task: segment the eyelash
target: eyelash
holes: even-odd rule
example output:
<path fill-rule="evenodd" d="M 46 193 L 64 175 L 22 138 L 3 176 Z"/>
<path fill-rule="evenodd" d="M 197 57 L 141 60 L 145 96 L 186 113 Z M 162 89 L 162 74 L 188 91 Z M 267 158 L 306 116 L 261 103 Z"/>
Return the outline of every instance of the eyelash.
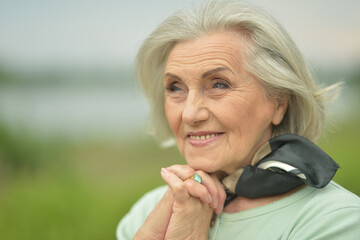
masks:
<path fill-rule="evenodd" d="M 215 83 L 213 84 L 213 88 L 230 88 L 230 84 L 224 80 L 215 80 Z M 216 85 L 223 85 L 220 87 L 216 87 Z"/>
<path fill-rule="evenodd" d="M 179 82 L 174 82 L 170 84 L 169 84 L 165 89 L 170 92 L 182 91 L 181 90 L 181 88 L 180 88 L 175 85 Z"/>

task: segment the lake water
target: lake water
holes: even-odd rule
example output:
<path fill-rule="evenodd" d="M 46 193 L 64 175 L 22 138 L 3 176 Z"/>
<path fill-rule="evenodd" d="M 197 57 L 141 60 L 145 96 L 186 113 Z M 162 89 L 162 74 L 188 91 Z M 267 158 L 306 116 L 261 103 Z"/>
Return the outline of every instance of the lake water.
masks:
<path fill-rule="evenodd" d="M 60 134 L 78 137 L 90 134 L 103 135 L 114 135 L 129 134 L 140 129 L 144 129 L 148 112 L 148 105 L 140 93 L 132 89 L 122 89 L 119 87 L 77 87 L 73 88 L 69 87 L 25 87 L 8 86 L 0 88 L 0 119 L 7 125 L 14 130 L 24 129 L 39 134 Z"/>

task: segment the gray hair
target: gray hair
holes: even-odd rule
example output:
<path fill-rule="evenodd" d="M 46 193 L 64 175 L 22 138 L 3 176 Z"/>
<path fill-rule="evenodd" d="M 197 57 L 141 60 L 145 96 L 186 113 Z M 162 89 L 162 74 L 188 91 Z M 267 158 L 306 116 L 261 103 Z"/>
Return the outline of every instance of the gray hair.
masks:
<path fill-rule="evenodd" d="M 181 41 L 191 40 L 217 31 L 236 30 L 246 39 L 244 54 L 246 58 L 246 69 L 260 81 L 269 97 L 280 99 L 286 96 L 288 103 L 288 108 L 283 120 L 279 125 L 273 127 L 273 137 L 282 134 L 290 133 L 299 135 L 316 142 L 322 133 L 326 115 L 324 105 L 325 99 L 339 89 L 340 83 L 336 84 L 324 89 L 319 90 L 310 71 L 297 47 L 286 31 L 272 16 L 249 4 L 231 0 L 206 1 L 199 7 L 188 10 L 181 10 L 168 18 L 154 30 L 141 47 L 137 55 L 136 64 L 137 77 L 144 92 L 150 103 L 150 126 L 151 134 L 162 141 L 174 138 L 167 121 L 164 109 L 164 97 L 163 76 L 167 58 L 174 45 Z"/>

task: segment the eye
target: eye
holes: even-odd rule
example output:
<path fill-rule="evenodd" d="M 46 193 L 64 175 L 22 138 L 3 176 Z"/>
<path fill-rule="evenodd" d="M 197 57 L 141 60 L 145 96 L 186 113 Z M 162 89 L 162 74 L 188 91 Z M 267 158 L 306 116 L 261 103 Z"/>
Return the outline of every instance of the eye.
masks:
<path fill-rule="evenodd" d="M 165 89 L 169 91 L 171 92 L 174 92 L 182 90 L 180 88 L 174 85 L 170 85 L 170 86 Z"/>
<path fill-rule="evenodd" d="M 228 88 L 231 86 L 225 81 L 221 80 L 220 81 L 216 81 L 213 85 L 213 88 L 221 89 Z"/>
<path fill-rule="evenodd" d="M 219 97 L 223 96 L 231 91 L 232 87 L 232 86 L 228 81 L 223 79 L 224 78 L 214 78 L 209 82 L 205 88 L 205 93 L 208 94 L 209 97 Z"/>
<path fill-rule="evenodd" d="M 182 90 L 180 84 L 181 83 L 175 82 L 170 84 L 168 84 L 170 85 L 166 87 L 166 90 L 170 92 L 177 92 Z"/>
<path fill-rule="evenodd" d="M 169 82 L 169 84 L 168 85 L 164 85 L 166 86 L 165 89 L 166 96 L 173 99 L 178 99 L 178 100 L 182 99 L 186 96 L 188 91 L 187 86 L 183 83 L 181 82 L 175 81 L 173 82 Z"/>

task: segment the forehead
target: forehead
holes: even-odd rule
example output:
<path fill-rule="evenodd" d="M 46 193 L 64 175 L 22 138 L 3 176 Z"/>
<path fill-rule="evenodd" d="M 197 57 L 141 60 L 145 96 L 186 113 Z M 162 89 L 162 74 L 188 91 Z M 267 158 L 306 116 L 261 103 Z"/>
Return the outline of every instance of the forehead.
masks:
<path fill-rule="evenodd" d="M 219 32 L 203 36 L 194 40 L 190 40 L 177 43 L 169 54 L 166 66 L 166 70 L 175 70 L 184 67 L 188 69 L 194 68 L 199 69 L 217 66 L 215 67 L 223 66 L 235 70 L 239 69 L 242 61 L 242 53 L 245 43 L 240 34 L 234 31 L 228 31 L 224 32 Z"/>

